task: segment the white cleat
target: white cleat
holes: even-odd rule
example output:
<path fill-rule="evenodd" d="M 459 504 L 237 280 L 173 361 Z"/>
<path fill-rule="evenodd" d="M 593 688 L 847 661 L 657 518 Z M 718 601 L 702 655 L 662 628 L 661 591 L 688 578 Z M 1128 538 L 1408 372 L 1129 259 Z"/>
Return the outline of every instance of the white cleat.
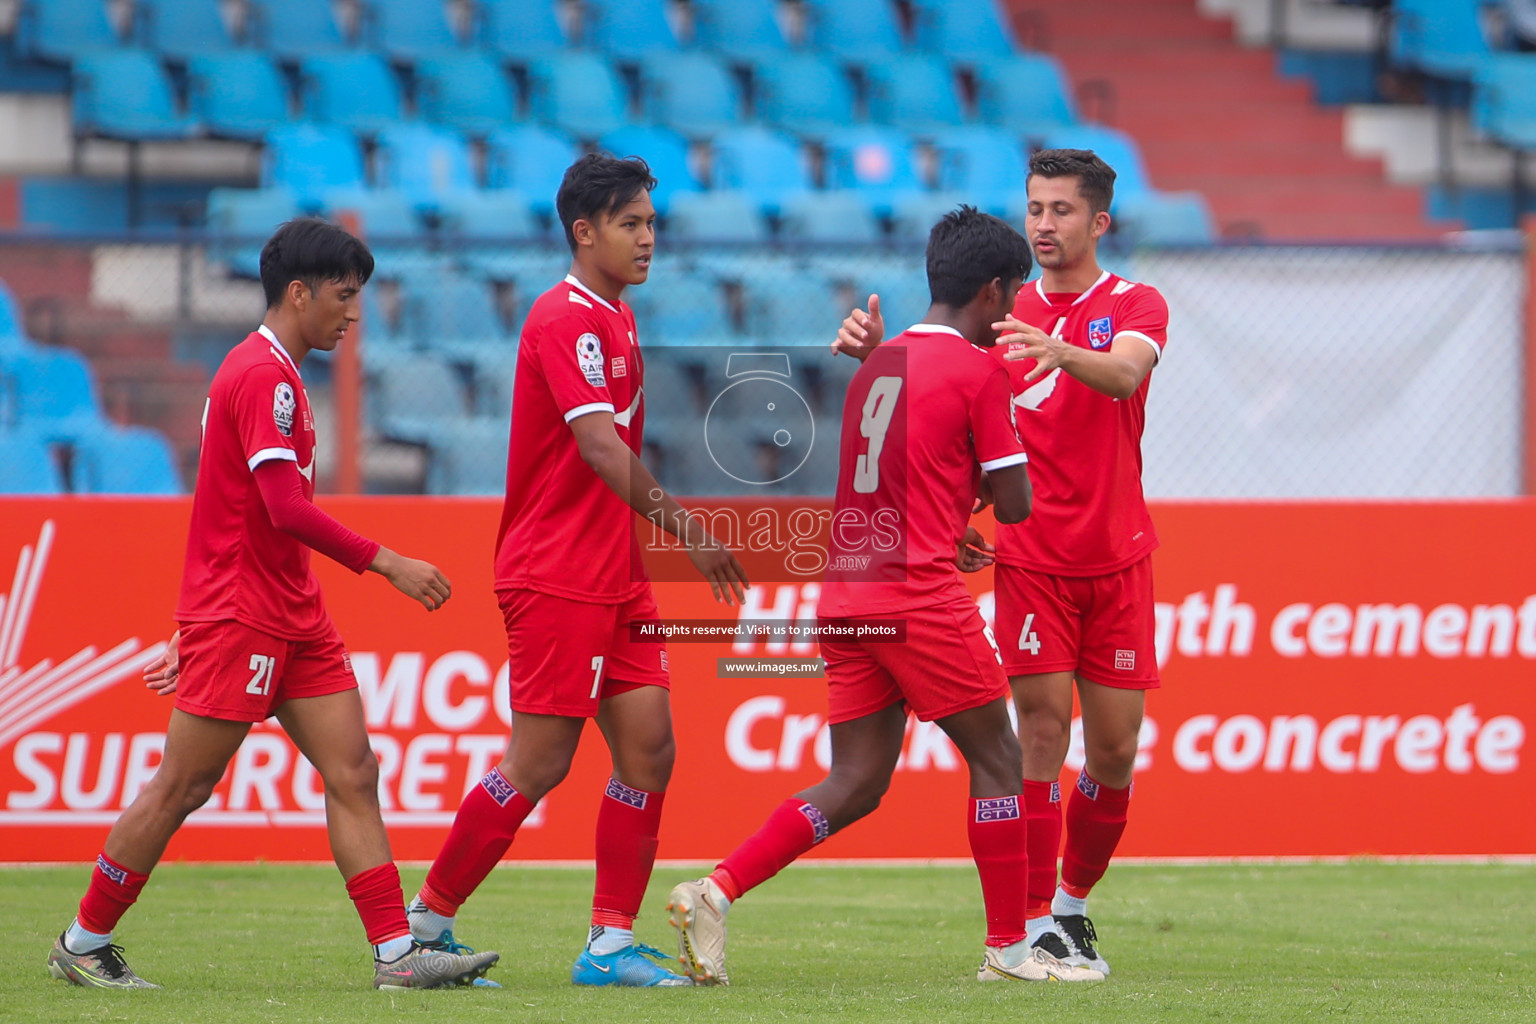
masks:
<path fill-rule="evenodd" d="M 1085 967 L 1069 964 L 1038 947 L 1032 948 L 1021 942 L 1005 948 L 989 947 L 977 976 L 978 981 L 1000 981 L 1004 980 L 1074 982 L 1097 982 L 1105 980 L 1101 972 Z"/>
<path fill-rule="evenodd" d="M 708 877 L 679 884 L 671 892 L 667 906 L 670 913 L 670 923 L 678 930 L 679 960 L 685 972 L 695 985 L 729 985 L 729 978 L 725 967 L 726 916 L 730 902 L 716 883 Z"/>

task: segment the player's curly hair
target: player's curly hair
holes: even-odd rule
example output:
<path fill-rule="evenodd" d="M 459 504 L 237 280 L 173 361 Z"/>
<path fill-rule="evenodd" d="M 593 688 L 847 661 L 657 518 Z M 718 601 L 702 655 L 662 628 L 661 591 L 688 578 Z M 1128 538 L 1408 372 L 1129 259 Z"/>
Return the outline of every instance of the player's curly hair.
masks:
<path fill-rule="evenodd" d="M 375 268 L 374 258 L 365 243 L 341 227 L 317 217 L 302 217 L 287 222 L 280 226 L 264 245 L 260 258 L 260 274 L 268 310 L 280 305 L 289 283 L 298 279 L 313 291 L 324 281 L 339 282 L 356 281 L 359 287 L 367 282 Z"/>
<path fill-rule="evenodd" d="M 657 182 L 646 162 L 636 155 L 621 159 L 604 153 L 591 153 L 581 157 L 567 169 L 557 194 L 556 207 L 571 250 L 575 251 L 574 223 L 579 220 L 591 221 L 600 214 L 611 215 L 635 199 L 641 192 L 654 189 Z"/>
<path fill-rule="evenodd" d="M 1028 278 L 1032 263 L 1029 245 L 1021 234 L 1002 220 L 968 205 L 963 205 L 946 214 L 931 230 L 926 252 L 926 268 L 932 302 L 955 308 L 966 306 L 993 279 L 1009 282 Z"/>
<path fill-rule="evenodd" d="M 1037 175 L 1046 178 L 1077 177 L 1079 194 L 1088 201 L 1092 214 L 1108 211 L 1113 199 L 1116 172 L 1091 150 L 1047 149 L 1034 152 L 1030 157 L 1028 179 Z"/>

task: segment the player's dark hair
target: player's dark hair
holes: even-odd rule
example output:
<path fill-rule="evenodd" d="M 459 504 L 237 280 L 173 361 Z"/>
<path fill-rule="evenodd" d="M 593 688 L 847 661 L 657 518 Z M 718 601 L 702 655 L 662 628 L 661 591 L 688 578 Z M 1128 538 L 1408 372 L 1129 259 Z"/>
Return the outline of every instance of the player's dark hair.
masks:
<path fill-rule="evenodd" d="M 962 205 L 944 216 L 931 230 L 926 252 L 926 268 L 932 302 L 955 308 L 966 306 L 993 278 L 1006 282 L 1028 278 L 1031 267 L 1029 244 L 1018 231 L 997 217 L 979 212 L 974 206 Z"/>
<path fill-rule="evenodd" d="M 576 251 L 574 225 L 579 220 L 594 221 L 599 214 L 610 216 L 645 191 L 653 190 L 657 182 L 646 162 L 636 155 L 620 159 L 604 153 L 591 153 L 578 158 L 566 171 L 556 197 L 556 208 L 571 250 Z"/>
<path fill-rule="evenodd" d="M 280 226 L 264 245 L 260 258 L 260 276 L 269 310 L 278 306 L 289 283 L 295 280 L 301 281 L 313 291 L 323 282 L 356 282 L 360 286 L 367 282 L 374 270 L 374 258 L 364 242 L 342 228 L 317 217 L 303 217 L 289 221 Z"/>
<path fill-rule="evenodd" d="M 1116 172 L 1092 151 L 1069 149 L 1048 149 L 1035 152 L 1030 158 L 1028 179 L 1038 175 L 1045 178 L 1074 177 L 1078 178 L 1078 191 L 1088 201 L 1092 214 L 1108 211 L 1113 199 Z"/>

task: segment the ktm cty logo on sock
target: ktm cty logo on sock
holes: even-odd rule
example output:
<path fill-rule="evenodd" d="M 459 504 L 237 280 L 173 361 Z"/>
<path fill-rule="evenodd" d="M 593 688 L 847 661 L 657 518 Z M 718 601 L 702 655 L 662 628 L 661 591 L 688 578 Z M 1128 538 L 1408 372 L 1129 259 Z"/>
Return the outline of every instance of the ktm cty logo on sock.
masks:
<path fill-rule="evenodd" d="M 640 810 L 644 810 L 647 804 L 648 796 L 646 792 L 635 789 L 624 784 L 615 779 L 610 779 L 605 790 L 605 796 Z"/>
<path fill-rule="evenodd" d="M 982 823 L 1018 819 L 1021 815 L 1019 799 L 1015 794 L 1007 797 L 977 799 L 975 811 L 975 823 Z"/>

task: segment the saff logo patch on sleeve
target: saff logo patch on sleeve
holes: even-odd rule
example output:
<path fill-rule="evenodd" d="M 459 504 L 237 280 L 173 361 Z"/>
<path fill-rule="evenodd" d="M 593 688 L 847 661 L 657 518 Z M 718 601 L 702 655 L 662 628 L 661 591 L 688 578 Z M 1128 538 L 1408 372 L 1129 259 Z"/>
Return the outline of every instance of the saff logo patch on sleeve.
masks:
<path fill-rule="evenodd" d="M 274 423 L 281 434 L 286 437 L 292 436 L 296 406 L 296 399 L 292 387 L 286 382 L 279 382 L 274 390 L 273 407 Z"/>
<path fill-rule="evenodd" d="M 1093 349 L 1100 350 L 1108 347 L 1112 340 L 1111 317 L 1103 317 L 1092 321 L 1088 324 L 1088 335 L 1090 343 Z"/>
<path fill-rule="evenodd" d="M 606 387 L 606 379 L 604 367 L 605 359 L 600 340 L 594 333 L 584 333 L 576 341 L 576 353 L 579 366 L 587 382 L 594 387 Z"/>

